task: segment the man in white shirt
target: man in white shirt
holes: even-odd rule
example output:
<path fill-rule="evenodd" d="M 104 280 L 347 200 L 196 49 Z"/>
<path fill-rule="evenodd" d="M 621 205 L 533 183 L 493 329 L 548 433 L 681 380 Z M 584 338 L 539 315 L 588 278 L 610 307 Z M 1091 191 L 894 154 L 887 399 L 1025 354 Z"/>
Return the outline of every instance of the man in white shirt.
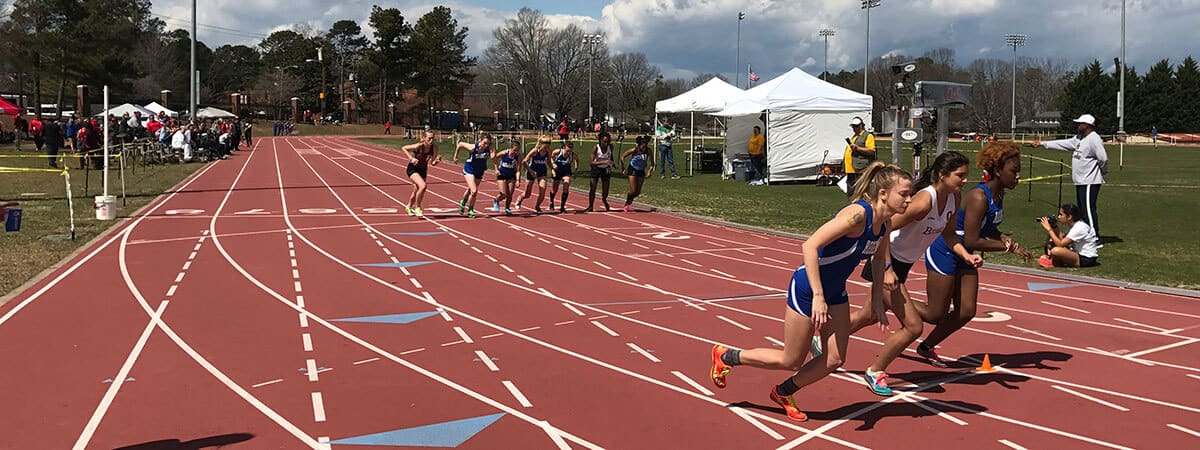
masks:
<path fill-rule="evenodd" d="M 1089 224 L 1079 219 L 1081 212 L 1078 206 L 1071 204 L 1063 204 L 1057 216 L 1057 221 L 1069 230 L 1065 236 L 1060 236 L 1059 232 L 1047 217 L 1042 217 L 1037 219 L 1048 234 L 1047 253 L 1040 258 L 1038 262 L 1042 267 L 1091 267 L 1098 264 L 1098 256 L 1099 240 L 1097 235 Z"/>
<path fill-rule="evenodd" d="M 1099 237 L 1099 232 L 1097 209 L 1098 193 L 1106 175 L 1108 158 L 1102 139 L 1095 131 L 1095 118 L 1089 114 L 1084 114 L 1073 121 L 1078 124 L 1077 136 L 1067 139 L 1032 143 L 1034 147 L 1043 146 L 1050 150 L 1072 151 L 1072 177 L 1076 188 L 1078 205 L 1082 208 L 1084 214 L 1080 219 L 1087 222 Z"/>

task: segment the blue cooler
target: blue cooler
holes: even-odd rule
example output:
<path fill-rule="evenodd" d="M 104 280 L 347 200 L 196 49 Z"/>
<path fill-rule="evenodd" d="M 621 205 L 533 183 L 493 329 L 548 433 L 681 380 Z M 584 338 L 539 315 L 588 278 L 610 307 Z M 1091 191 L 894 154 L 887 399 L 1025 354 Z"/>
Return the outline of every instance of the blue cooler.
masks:
<path fill-rule="evenodd" d="M 5 224 L 6 232 L 16 232 L 20 231 L 21 220 L 22 216 L 22 208 L 7 208 L 7 215 Z"/>

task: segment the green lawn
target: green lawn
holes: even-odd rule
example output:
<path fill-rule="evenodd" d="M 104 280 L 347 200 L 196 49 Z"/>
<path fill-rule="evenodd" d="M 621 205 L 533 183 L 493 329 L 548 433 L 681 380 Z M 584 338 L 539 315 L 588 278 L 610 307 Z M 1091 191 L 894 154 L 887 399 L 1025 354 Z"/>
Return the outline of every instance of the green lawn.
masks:
<path fill-rule="evenodd" d="M 77 239 L 71 240 L 64 176 L 57 172 L 33 172 L 17 173 L 0 168 L 0 201 L 18 201 L 23 211 L 21 231 L 14 233 L 0 233 L 0 266 L 5 271 L 0 280 L 0 296 L 5 295 L 43 270 L 57 263 L 84 244 L 118 222 L 96 220 L 93 205 L 93 196 L 101 194 L 102 172 L 77 170 L 77 159 L 69 162 Z M 189 163 L 132 168 L 126 167 L 126 181 L 127 204 L 121 205 L 119 180 L 116 163 L 112 165 L 110 176 L 110 194 L 118 195 L 118 218 L 129 215 L 175 185 L 185 177 L 202 167 L 202 163 Z M 8 168 L 46 168 L 46 157 L 28 158 L 0 157 L 0 166 Z M 33 156 L 31 144 L 27 144 L 24 153 L 15 153 L 11 147 L 5 147 L 0 153 L 7 155 Z"/>
<path fill-rule="evenodd" d="M 1200 181 L 1195 180 L 1196 169 L 1200 167 L 1200 147 L 1179 147 L 1125 146 L 1124 167 L 1119 167 L 1119 146 L 1107 144 L 1110 160 L 1110 173 L 1099 197 L 1099 215 L 1105 247 L 1101 249 L 1100 266 L 1086 269 L 1050 269 L 1055 271 L 1157 285 L 1195 289 L 1200 288 L 1200 241 L 1189 231 L 1200 219 L 1194 198 L 1200 191 Z M 812 184 L 794 184 L 753 187 L 712 174 L 688 176 L 682 145 L 675 145 L 675 159 L 681 180 L 649 178 L 639 201 L 665 208 L 751 225 L 804 234 L 809 234 L 845 204 L 845 196 L 835 187 L 819 187 Z M 1046 236 L 1033 217 L 1056 213 L 1059 202 L 1059 178 L 1020 184 L 1006 199 L 1006 220 L 1001 230 L 1011 234 L 1026 247 L 1039 249 Z M 1059 164 L 1040 160 L 1033 160 L 1032 176 L 1026 156 L 1023 179 L 1059 174 Z M 1023 155 L 1070 163 L 1070 153 L 1022 147 Z M 1069 176 L 1070 167 L 1063 167 L 1062 203 L 1075 203 L 1075 192 Z M 975 143 L 953 142 L 952 148 L 966 153 L 973 159 L 981 145 Z M 989 260 L 1005 264 L 1025 265 L 1019 258 L 1006 254 L 988 254 Z M 622 199 L 629 186 L 625 181 L 614 178 L 611 195 Z M 409 142 L 398 139 L 363 139 L 368 142 L 394 148 Z M 880 140 L 880 160 L 891 161 L 890 142 Z M 910 152 L 906 151 L 900 164 L 911 168 Z M 449 142 L 442 144 L 443 155 L 448 157 Z M 972 177 L 978 180 L 979 170 L 972 168 Z M 628 140 L 620 151 L 632 145 Z"/>

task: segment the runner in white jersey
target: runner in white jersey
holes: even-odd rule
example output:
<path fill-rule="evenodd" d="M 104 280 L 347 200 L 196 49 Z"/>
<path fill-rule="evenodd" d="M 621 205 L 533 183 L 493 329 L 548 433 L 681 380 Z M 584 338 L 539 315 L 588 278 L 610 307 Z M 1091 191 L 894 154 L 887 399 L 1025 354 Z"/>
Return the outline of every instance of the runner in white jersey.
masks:
<path fill-rule="evenodd" d="M 931 165 L 924 170 L 914 187 L 917 192 L 907 210 L 890 218 L 895 230 L 890 235 L 890 259 L 885 265 L 885 286 L 896 286 L 892 290 L 884 292 L 884 303 L 896 316 L 903 327 L 888 336 L 874 363 L 866 369 L 864 377 L 870 390 L 877 395 L 890 396 L 892 392 L 886 381 L 885 368 L 923 333 L 923 319 L 904 285 L 911 267 L 939 235 L 944 235 L 948 242 L 955 242 L 955 226 L 945 226 L 954 219 L 959 206 L 962 188 L 968 175 L 970 161 L 959 152 L 947 151 L 937 157 Z M 855 332 L 878 321 L 871 302 L 865 302 L 864 307 L 851 314 L 851 331 Z M 982 261 L 978 255 L 972 255 L 960 244 L 953 249 L 963 259 L 976 265 Z M 863 278 L 871 280 L 869 262 L 863 270 Z"/>

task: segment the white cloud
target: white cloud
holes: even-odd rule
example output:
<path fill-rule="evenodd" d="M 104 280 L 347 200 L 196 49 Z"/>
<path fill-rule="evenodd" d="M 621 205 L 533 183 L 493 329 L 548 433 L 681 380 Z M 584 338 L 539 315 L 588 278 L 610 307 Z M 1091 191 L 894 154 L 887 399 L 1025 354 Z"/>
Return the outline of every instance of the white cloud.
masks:
<path fill-rule="evenodd" d="M 803 63 L 799 65 L 799 67 L 804 68 L 816 65 L 817 61 L 813 58 L 811 57 L 807 57 Z"/>

